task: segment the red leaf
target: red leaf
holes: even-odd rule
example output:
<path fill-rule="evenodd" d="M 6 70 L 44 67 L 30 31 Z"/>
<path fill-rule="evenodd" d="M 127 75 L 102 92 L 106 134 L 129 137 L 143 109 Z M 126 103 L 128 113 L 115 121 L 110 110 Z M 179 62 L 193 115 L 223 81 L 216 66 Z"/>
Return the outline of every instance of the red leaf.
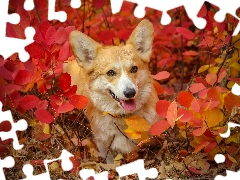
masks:
<path fill-rule="evenodd" d="M 207 9 L 205 4 L 204 3 L 197 15 L 199 17 L 203 17 L 207 15 Z"/>
<path fill-rule="evenodd" d="M 181 108 L 179 108 L 177 114 L 178 117 L 183 116 L 179 119 L 181 120 L 179 121 L 186 122 L 191 119 L 193 115 L 192 115 L 191 111 Z"/>
<path fill-rule="evenodd" d="M 68 38 L 69 36 L 69 35 L 72 31 L 76 30 L 75 26 L 69 26 L 65 28 L 66 34 Z"/>
<path fill-rule="evenodd" d="M 33 43 L 25 47 L 25 49 L 29 54 L 31 58 L 37 58 L 35 59 L 40 58 L 44 58 L 44 54 L 45 50 L 44 50 L 43 46 L 35 42 L 33 42 Z"/>
<path fill-rule="evenodd" d="M 167 114 L 167 112 L 168 108 L 171 103 L 169 101 L 165 100 L 159 100 L 156 104 L 156 111 L 158 114 L 160 116 L 164 118 L 166 118 Z"/>
<path fill-rule="evenodd" d="M 59 87 L 64 91 L 69 89 L 71 84 L 71 78 L 70 74 L 66 73 L 63 73 L 59 78 Z"/>
<path fill-rule="evenodd" d="M 75 157 L 71 157 L 69 158 L 72 163 L 73 167 L 70 171 L 70 172 L 78 174 L 76 173 L 78 173 L 80 169 L 80 165 L 78 159 L 75 158 Z"/>
<path fill-rule="evenodd" d="M 36 107 L 39 101 L 39 98 L 33 95 L 25 95 L 20 101 L 20 105 L 23 109 L 28 110 L 33 108 Z"/>
<path fill-rule="evenodd" d="M 73 110 L 74 108 L 74 106 L 72 104 L 68 103 L 63 103 L 60 107 L 59 105 L 58 112 L 59 113 L 65 113 Z"/>
<path fill-rule="evenodd" d="M 48 21 L 42 21 L 39 26 L 39 29 L 42 34 L 43 37 L 45 37 L 45 35 L 48 29 L 51 25 Z"/>
<path fill-rule="evenodd" d="M 191 106 L 191 103 L 194 98 L 194 96 L 189 92 L 185 91 L 181 91 L 178 95 L 177 99 L 179 104 L 188 108 L 189 107 Z"/>
<path fill-rule="evenodd" d="M 208 16 L 205 16 L 204 19 L 205 19 L 207 23 L 204 29 L 205 30 L 212 31 L 213 29 L 213 24 L 211 20 Z"/>
<path fill-rule="evenodd" d="M 54 26 L 50 26 L 47 31 L 45 35 L 45 41 L 47 42 L 47 46 L 51 46 L 55 41 L 56 30 Z"/>
<path fill-rule="evenodd" d="M 154 135 L 159 135 L 169 128 L 170 126 L 170 124 L 165 120 L 160 120 L 158 121 L 152 125 L 152 126 L 149 131 L 151 135 L 156 136 Z"/>
<path fill-rule="evenodd" d="M 68 98 L 69 98 L 76 94 L 77 89 L 77 85 L 73 85 L 70 89 L 65 92 L 64 93 L 63 95 Z"/>
<path fill-rule="evenodd" d="M 124 40 L 128 40 L 128 37 L 129 39 L 131 32 L 132 34 L 132 30 L 128 29 L 123 30 L 125 29 L 122 30 L 117 33 L 119 38 Z"/>
<path fill-rule="evenodd" d="M 206 89 L 206 87 L 201 83 L 196 83 L 192 85 L 189 90 L 193 93 L 196 93 L 204 89 Z"/>
<path fill-rule="evenodd" d="M 54 117 L 50 114 L 51 113 L 44 109 L 37 109 L 35 112 L 36 117 L 40 122 L 44 123 L 49 124 L 54 121 Z"/>
<path fill-rule="evenodd" d="M 199 112 L 200 110 L 200 106 L 198 102 L 198 100 L 194 99 L 191 104 L 192 109 L 196 112 Z"/>
<path fill-rule="evenodd" d="M 186 56 L 198 56 L 199 53 L 195 51 L 191 50 L 183 52 L 183 55 Z"/>
<path fill-rule="evenodd" d="M 15 79 L 16 83 L 16 84 L 20 85 L 24 85 L 30 83 L 32 79 L 32 74 L 29 72 L 25 70 L 20 70 L 17 75 Z"/>
<path fill-rule="evenodd" d="M 170 75 L 170 73 L 166 71 L 162 71 L 158 73 L 157 74 L 152 76 L 154 79 L 158 80 L 167 79 Z"/>
<path fill-rule="evenodd" d="M 215 142 L 211 142 L 211 143 L 207 145 L 204 149 L 205 154 L 206 153 L 210 153 L 217 145 L 217 143 Z"/>
<path fill-rule="evenodd" d="M 101 31 L 98 35 L 98 40 L 101 41 L 105 41 L 112 40 L 115 36 L 116 38 L 115 32 L 112 30 L 105 30 Z"/>
<path fill-rule="evenodd" d="M 59 54 L 59 60 L 67 60 L 69 56 L 69 43 L 67 40 L 62 46 L 60 49 Z"/>
<path fill-rule="evenodd" d="M 196 174 L 201 174 L 201 172 L 195 168 L 190 166 L 190 167 L 187 168 L 192 172 Z"/>
<path fill-rule="evenodd" d="M 44 42 L 44 38 L 43 38 L 42 34 L 39 29 L 36 29 L 36 32 L 33 39 L 34 39 L 35 42 L 40 44 Z"/>
<path fill-rule="evenodd" d="M 105 0 L 93 0 L 93 4 L 96 8 L 100 9 L 104 7 L 103 6 L 105 5 Z"/>
<path fill-rule="evenodd" d="M 55 43 L 59 44 L 63 44 L 67 39 L 67 35 L 64 27 L 61 27 L 57 30 L 55 38 Z"/>
<path fill-rule="evenodd" d="M 187 29 L 182 27 L 177 27 L 176 30 L 176 32 L 180 33 L 182 36 L 190 40 L 193 39 L 194 39 L 195 35 L 194 33 Z"/>
<path fill-rule="evenodd" d="M 8 121 L 2 121 L 0 124 L 0 132 L 7 132 L 11 130 L 12 128 L 11 123 Z"/>
<path fill-rule="evenodd" d="M 73 95 L 73 96 L 69 98 L 70 103 L 76 108 L 81 109 L 85 108 L 87 106 L 88 102 L 88 100 L 85 96 L 81 95 Z"/>
<path fill-rule="evenodd" d="M 12 74 L 14 74 L 10 71 L 3 65 L 4 66 L 0 66 L 0 76 L 7 80 L 13 80 L 14 79 Z"/>
<path fill-rule="evenodd" d="M 46 100 L 43 100 L 39 101 L 39 102 L 36 107 L 38 109 L 45 109 L 46 110 L 48 106 L 48 101 Z"/>

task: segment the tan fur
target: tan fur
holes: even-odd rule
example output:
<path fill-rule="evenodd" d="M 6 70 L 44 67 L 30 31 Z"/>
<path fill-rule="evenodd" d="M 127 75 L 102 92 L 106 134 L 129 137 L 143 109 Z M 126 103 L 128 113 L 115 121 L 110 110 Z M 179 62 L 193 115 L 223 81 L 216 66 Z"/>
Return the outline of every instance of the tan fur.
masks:
<path fill-rule="evenodd" d="M 72 84 L 78 85 L 77 93 L 82 94 L 88 97 L 89 101 L 86 111 L 86 115 L 90 122 L 96 144 L 103 158 L 107 157 L 107 162 L 112 162 L 114 154 L 107 153 L 109 146 L 112 152 L 125 153 L 135 150 L 136 146 L 131 139 L 127 138 L 122 134 L 126 128 L 126 125 L 124 119 L 134 115 L 144 117 L 151 125 L 158 120 L 158 116 L 155 110 L 155 106 L 158 99 L 156 92 L 153 86 L 153 81 L 148 67 L 148 63 L 150 60 L 153 37 L 153 26 L 149 21 L 143 20 L 134 30 L 126 44 L 127 45 L 113 46 L 102 46 L 84 34 L 78 31 L 73 31 L 70 35 L 70 43 L 77 61 L 71 61 L 64 67 L 64 71 L 69 73 L 72 78 Z M 114 99 L 109 92 L 109 89 L 121 99 L 126 100 L 129 98 L 124 97 L 123 92 L 127 88 L 120 83 L 122 82 L 136 89 L 136 95 L 133 97 L 136 102 L 136 108 L 132 111 L 127 111 L 121 106 L 119 102 Z M 124 115 L 124 118 L 119 117 L 115 118 L 108 114 L 104 115 L 103 112 L 110 113 L 116 115 Z M 107 73 L 109 70 L 114 70 L 117 74 L 114 76 L 108 76 Z M 138 71 L 132 74 L 131 70 L 132 66 L 138 66 Z"/>

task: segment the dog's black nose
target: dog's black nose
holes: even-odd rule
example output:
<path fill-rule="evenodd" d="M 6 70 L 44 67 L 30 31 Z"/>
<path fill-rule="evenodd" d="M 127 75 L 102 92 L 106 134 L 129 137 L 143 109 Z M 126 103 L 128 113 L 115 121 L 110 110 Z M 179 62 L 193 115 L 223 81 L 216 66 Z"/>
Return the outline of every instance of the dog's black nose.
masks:
<path fill-rule="evenodd" d="M 136 92 L 133 88 L 129 89 L 131 88 L 127 88 L 124 92 L 125 97 L 127 98 L 131 98 L 135 96 Z"/>

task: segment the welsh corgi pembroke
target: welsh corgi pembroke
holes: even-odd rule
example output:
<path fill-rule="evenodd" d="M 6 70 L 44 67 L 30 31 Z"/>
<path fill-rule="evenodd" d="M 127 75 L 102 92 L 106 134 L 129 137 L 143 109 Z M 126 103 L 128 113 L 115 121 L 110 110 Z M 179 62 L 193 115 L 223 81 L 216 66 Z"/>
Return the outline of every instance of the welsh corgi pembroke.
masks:
<path fill-rule="evenodd" d="M 100 44 L 86 35 L 78 31 L 74 31 L 70 33 L 69 41 L 76 60 L 70 61 L 64 66 L 64 71 L 70 73 L 72 80 L 72 85 L 78 85 L 77 93 L 86 96 L 89 102 L 86 108 L 86 115 L 90 123 L 95 142 L 102 158 L 107 160 L 107 163 L 111 163 L 116 154 L 120 153 L 124 154 L 136 150 L 136 144 L 123 132 L 127 127 L 125 121 L 126 118 L 133 116 L 139 116 L 147 120 L 151 125 L 159 119 L 155 109 L 158 98 L 156 91 L 153 85 L 154 81 L 150 72 L 148 65 L 152 51 L 152 45 L 154 34 L 153 24 L 147 20 L 142 20 L 133 31 L 126 43 L 118 46 L 104 46 Z"/>

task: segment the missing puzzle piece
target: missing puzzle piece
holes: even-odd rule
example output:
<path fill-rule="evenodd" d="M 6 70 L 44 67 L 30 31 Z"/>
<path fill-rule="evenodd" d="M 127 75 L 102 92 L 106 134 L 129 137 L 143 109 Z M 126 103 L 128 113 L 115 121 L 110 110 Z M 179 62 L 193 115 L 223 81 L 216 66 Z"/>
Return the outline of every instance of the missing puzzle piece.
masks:
<path fill-rule="evenodd" d="M 50 163 L 56 161 L 61 160 L 61 166 L 64 171 L 68 171 L 72 169 L 73 165 L 70 159 L 69 158 L 73 156 L 73 155 L 66 150 L 62 150 L 62 152 L 59 158 L 54 159 L 50 160 L 44 160 L 44 164 L 46 171 L 47 172 L 37 175 L 33 175 L 33 170 L 34 170 L 32 165 L 30 164 L 25 164 L 22 169 L 24 173 L 26 176 L 27 177 L 21 180 L 50 180 L 50 176 L 48 167 L 48 163 Z"/>
<path fill-rule="evenodd" d="M 10 110 L 3 112 L 2 109 L 2 104 L 0 101 L 0 123 L 7 120 L 8 121 L 11 123 L 11 130 L 7 132 L 0 132 L 0 137 L 3 141 L 4 140 L 12 138 L 13 140 L 13 146 L 15 150 L 18 150 L 22 148 L 23 146 L 24 145 L 20 145 L 18 139 L 16 132 L 17 131 L 23 131 L 27 129 L 28 125 L 26 121 L 27 120 L 22 119 L 18 121 L 15 123 L 13 120 L 12 115 Z"/>

